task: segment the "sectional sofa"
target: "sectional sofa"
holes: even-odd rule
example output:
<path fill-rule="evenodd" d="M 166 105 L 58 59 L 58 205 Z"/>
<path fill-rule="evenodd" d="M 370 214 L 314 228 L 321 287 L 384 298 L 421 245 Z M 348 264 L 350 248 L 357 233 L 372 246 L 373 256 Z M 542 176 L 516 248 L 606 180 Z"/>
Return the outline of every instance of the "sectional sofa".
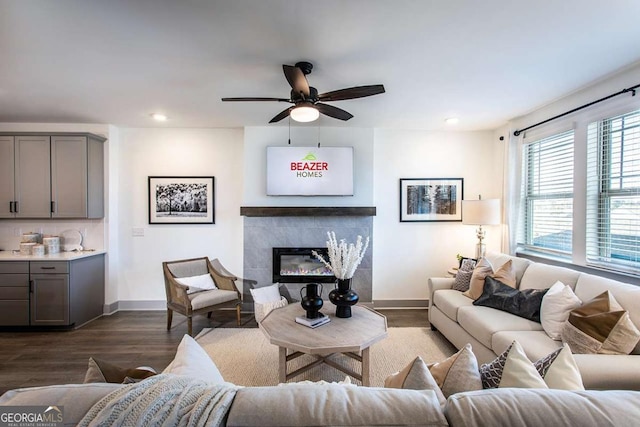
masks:
<path fill-rule="evenodd" d="M 438 329 L 457 349 L 470 342 L 479 363 L 488 363 L 498 356 L 515 340 L 520 342 L 530 360 L 538 360 L 561 346 L 562 342 L 552 340 L 545 332 L 541 324 L 494 308 L 473 305 L 473 300 L 453 288 L 454 278 L 430 278 L 428 282 L 429 292 L 429 320 L 433 329 Z M 581 301 L 587 302 L 608 289 L 620 305 L 627 311 L 636 327 L 640 326 L 640 287 L 573 270 L 498 253 L 490 253 L 486 256 L 496 269 L 511 259 L 516 275 L 516 285 L 518 290 L 550 288 L 557 280 L 570 286 Z M 640 343 L 630 355 L 588 354 L 575 354 L 574 358 L 581 374 L 585 388 L 609 390 L 615 389 L 640 390 Z"/>

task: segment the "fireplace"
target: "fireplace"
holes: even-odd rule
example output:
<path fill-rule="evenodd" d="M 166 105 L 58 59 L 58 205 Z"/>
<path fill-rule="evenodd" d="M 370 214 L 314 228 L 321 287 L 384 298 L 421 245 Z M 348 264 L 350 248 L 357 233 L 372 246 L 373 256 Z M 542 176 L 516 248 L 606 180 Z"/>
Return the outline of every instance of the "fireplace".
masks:
<path fill-rule="evenodd" d="M 312 254 L 312 250 L 314 250 L 328 260 L 328 252 L 326 248 L 293 248 L 273 247 L 273 263 L 272 274 L 274 283 L 298 283 L 321 282 L 335 282 L 335 277 L 331 271 L 319 260 Z"/>

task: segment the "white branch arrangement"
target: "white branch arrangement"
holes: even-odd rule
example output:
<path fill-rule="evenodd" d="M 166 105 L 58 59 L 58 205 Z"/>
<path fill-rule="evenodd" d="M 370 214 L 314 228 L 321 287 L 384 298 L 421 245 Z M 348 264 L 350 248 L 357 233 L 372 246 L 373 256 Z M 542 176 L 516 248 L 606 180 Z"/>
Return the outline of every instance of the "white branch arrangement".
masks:
<path fill-rule="evenodd" d="M 352 278 L 357 268 L 361 262 L 368 247 L 369 243 L 369 237 L 367 237 L 363 247 L 362 236 L 358 235 L 355 245 L 351 242 L 348 246 L 344 238 L 338 243 L 334 232 L 327 232 L 328 237 L 327 246 L 329 259 L 328 263 L 317 251 L 312 251 L 312 254 L 334 273 L 335 277 L 342 280 Z"/>

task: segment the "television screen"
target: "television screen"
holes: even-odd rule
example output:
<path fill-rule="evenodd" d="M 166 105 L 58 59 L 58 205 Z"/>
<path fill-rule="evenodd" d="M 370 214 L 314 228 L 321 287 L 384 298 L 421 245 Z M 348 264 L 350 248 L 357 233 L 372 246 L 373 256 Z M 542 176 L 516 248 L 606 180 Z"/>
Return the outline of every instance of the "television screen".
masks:
<path fill-rule="evenodd" d="M 346 196 L 353 195 L 353 147 L 323 147 L 319 148 L 307 147 L 290 147 L 267 147 L 267 195 L 274 196 Z"/>

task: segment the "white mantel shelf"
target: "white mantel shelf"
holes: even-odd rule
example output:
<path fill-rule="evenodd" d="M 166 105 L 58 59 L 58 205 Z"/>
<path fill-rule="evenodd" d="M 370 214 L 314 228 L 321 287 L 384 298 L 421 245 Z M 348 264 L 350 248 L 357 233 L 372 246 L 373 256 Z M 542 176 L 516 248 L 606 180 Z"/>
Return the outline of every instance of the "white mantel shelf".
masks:
<path fill-rule="evenodd" d="M 240 207 L 240 215 L 250 217 L 268 217 L 291 216 L 376 216 L 376 207 L 265 207 L 257 206 L 255 207 Z"/>

